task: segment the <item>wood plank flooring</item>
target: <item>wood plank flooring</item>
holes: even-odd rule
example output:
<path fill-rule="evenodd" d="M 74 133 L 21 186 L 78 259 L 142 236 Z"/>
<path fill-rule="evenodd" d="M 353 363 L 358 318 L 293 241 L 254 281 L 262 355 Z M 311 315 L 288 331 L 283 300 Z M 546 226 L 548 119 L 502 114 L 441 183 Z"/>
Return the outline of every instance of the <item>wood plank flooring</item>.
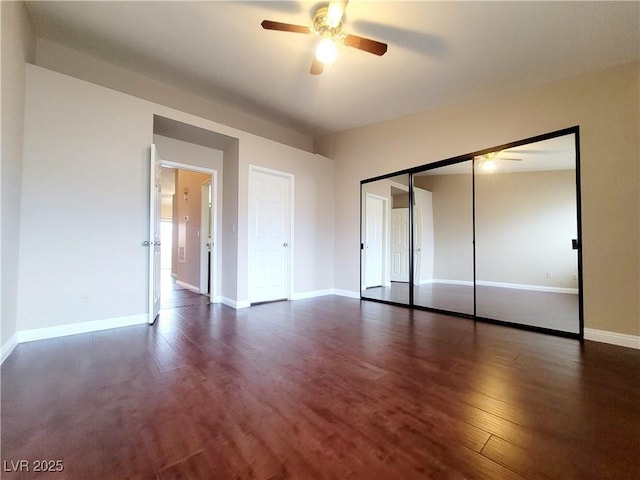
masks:
<path fill-rule="evenodd" d="M 265 304 L 237 311 L 224 306 L 207 304 L 162 311 L 155 326 L 136 326 L 19 345 L 2 366 L 1 454 L 5 471 L 18 461 L 63 460 L 63 473 L 3 472 L 2 479 L 368 479 L 636 479 L 640 477 L 640 351 L 549 336 L 442 315 L 345 298 L 329 296 L 317 299 Z"/>
<path fill-rule="evenodd" d="M 172 277 L 170 269 L 165 269 L 161 271 L 161 292 L 160 305 L 161 309 L 167 309 L 209 303 L 209 296 L 200 294 L 177 285 L 176 279 Z"/>

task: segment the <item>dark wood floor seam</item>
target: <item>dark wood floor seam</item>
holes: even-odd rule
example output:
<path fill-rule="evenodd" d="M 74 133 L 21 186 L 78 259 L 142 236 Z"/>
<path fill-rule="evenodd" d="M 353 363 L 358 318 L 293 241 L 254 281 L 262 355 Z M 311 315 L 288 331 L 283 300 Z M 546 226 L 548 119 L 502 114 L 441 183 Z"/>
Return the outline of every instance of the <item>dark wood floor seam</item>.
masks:
<path fill-rule="evenodd" d="M 479 451 L 480 454 L 482 454 L 484 449 L 489 442 L 489 441 L 493 436 L 493 434 L 490 434 L 486 441 L 485 441 L 483 445 Z"/>
<path fill-rule="evenodd" d="M 170 464 L 165 466 L 161 471 L 169 469 L 176 466 L 176 465 L 187 462 L 189 459 L 204 452 L 204 451 L 205 450 L 201 449 L 199 450 L 194 452 Z"/>

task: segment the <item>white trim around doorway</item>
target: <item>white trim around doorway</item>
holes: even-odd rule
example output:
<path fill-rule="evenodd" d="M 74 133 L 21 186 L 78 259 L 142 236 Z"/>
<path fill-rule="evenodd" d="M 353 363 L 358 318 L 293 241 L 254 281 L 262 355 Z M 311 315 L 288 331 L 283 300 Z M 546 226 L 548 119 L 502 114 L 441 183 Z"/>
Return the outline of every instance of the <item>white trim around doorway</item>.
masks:
<path fill-rule="evenodd" d="M 286 291 L 287 299 L 292 300 L 294 296 L 293 292 L 294 288 L 294 259 L 295 243 L 294 239 L 295 211 L 295 175 L 290 173 L 250 164 L 249 167 L 248 209 L 248 217 L 250 222 L 253 217 L 252 204 L 253 197 L 251 185 L 251 181 L 253 173 L 263 173 L 283 177 L 289 179 L 290 188 L 289 197 L 289 241 L 287 263 L 287 281 L 288 283 Z M 247 232 L 248 248 L 248 289 L 249 303 L 251 303 L 252 293 L 251 277 L 250 270 L 252 265 L 254 240 L 251 235 L 250 227 Z"/>
<path fill-rule="evenodd" d="M 179 162 L 167 161 L 160 159 L 161 167 L 171 168 L 207 174 L 211 175 L 211 197 L 214 208 L 211 209 L 211 224 L 212 240 L 213 246 L 210 264 L 210 287 L 209 297 L 211 303 L 220 303 L 220 295 L 216 295 L 216 290 L 218 287 L 216 275 L 218 266 L 218 253 L 219 249 L 218 232 L 218 217 L 217 213 L 218 205 L 218 173 L 215 169 L 180 163 Z M 195 287 L 197 292 L 199 293 L 199 288 Z"/>

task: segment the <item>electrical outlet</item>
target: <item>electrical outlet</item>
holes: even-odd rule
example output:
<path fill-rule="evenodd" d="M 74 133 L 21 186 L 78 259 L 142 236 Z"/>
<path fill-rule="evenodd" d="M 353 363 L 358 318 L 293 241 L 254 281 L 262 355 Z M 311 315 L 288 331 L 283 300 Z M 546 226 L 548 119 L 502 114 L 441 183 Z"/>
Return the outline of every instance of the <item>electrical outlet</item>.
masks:
<path fill-rule="evenodd" d="M 572 274 L 571 278 L 574 280 L 577 280 L 578 279 L 577 274 Z"/>
<path fill-rule="evenodd" d="M 547 272 L 546 274 L 546 278 L 552 278 L 553 276 L 552 272 Z"/>
<path fill-rule="evenodd" d="M 81 302 L 84 303 L 88 303 L 90 300 L 90 295 L 88 291 L 81 291 Z"/>

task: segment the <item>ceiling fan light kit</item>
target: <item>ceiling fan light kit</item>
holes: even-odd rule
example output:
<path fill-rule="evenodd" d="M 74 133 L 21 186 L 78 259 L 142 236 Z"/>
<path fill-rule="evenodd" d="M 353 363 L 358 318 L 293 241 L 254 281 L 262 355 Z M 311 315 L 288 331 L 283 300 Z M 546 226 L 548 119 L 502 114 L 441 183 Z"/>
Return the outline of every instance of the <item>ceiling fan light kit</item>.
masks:
<path fill-rule="evenodd" d="M 320 41 L 316 50 L 316 58 L 320 61 L 325 64 L 329 64 L 334 63 L 337 57 L 337 48 L 332 38 L 326 37 Z"/>
<path fill-rule="evenodd" d="M 519 158 L 507 157 L 501 156 L 505 151 L 499 151 L 497 152 L 491 152 L 475 157 L 475 159 L 478 163 L 480 169 L 485 172 L 489 173 L 494 172 L 498 169 L 498 161 L 506 160 L 507 161 L 520 161 L 523 159 Z"/>
<path fill-rule="evenodd" d="M 316 10 L 311 27 L 301 26 L 267 20 L 264 20 L 261 24 L 264 29 L 318 35 L 321 39 L 318 44 L 311 68 L 310 73 L 316 75 L 322 73 L 324 64 L 333 63 L 337 57 L 337 43 L 342 43 L 347 46 L 368 52 L 378 56 L 384 55 L 387 50 L 387 44 L 359 36 L 347 34 L 342 31 L 345 8 L 349 1 L 333 1 L 328 4 L 320 7 Z"/>

